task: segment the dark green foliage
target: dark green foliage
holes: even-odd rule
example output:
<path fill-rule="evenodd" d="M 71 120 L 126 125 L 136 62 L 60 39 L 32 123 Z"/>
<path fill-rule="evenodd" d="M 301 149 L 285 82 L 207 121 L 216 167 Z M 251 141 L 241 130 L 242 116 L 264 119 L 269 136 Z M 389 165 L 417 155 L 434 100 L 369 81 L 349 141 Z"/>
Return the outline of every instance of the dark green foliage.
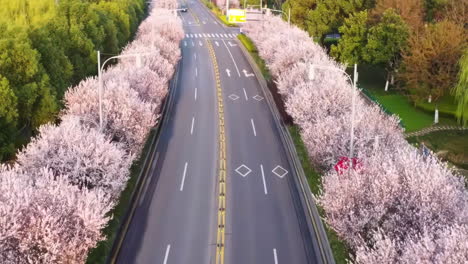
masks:
<path fill-rule="evenodd" d="M 351 14 L 364 10 L 366 8 L 375 4 L 375 0 L 293 0 L 288 0 L 283 5 L 283 11 L 288 12 L 289 8 L 291 8 L 291 18 L 292 22 L 308 32 L 312 36 L 320 38 L 322 42 L 325 34 L 338 31 L 338 29 Z"/>
<path fill-rule="evenodd" d="M 77 83 L 87 76 L 95 74 L 97 70 L 96 50 L 110 54 L 117 54 L 125 46 L 137 29 L 145 14 L 146 1 L 140 0 L 87 0 L 83 1 L 71 0 L 60 0 L 57 5 L 55 0 L 37 0 L 33 1 L 15 0 L 0 0 L 0 81 L 0 161 L 10 158 L 14 152 L 16 139 L 26 130 L 34 130 L 40 125 L 55 119 L 60 107 L 63 96 L 67 88 Z"/>

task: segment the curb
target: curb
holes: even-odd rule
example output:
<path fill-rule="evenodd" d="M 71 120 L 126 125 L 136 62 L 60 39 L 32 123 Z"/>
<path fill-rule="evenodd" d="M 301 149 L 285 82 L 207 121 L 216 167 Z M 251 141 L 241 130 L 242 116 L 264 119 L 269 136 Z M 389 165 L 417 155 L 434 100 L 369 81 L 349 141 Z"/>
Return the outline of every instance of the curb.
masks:
<path fill-rule="evenodd" d="M 267 103 L 274 117 L 275 123 L 279 132 L 282 143 L 287 153 L 288 160 L 291 166 L 294 170 L 294 184 L 298 191 L 301 205 L 301 209 L 305 216 L 309 233 L 308 235 L 314 248 L 315 252 L 320 254 L 321 263 L 334 264 L 335 262 L 323 223 L 318 212 L 316 205 L 316 199 L 312 193 L 298 156 L 292 139 L 287 128 L 282 120 L 275 103 L 273 97 L 259 68 L 241 42 L 237 39 L 235 39 L 252 68 L 266 98 Z M 306 251 L 310 254 L 309 250 L 306 247 Z M 313 263 L 313 261 L 309 259 L 309 262 Z M 313 232 L 315 235 L 315 242 L 314 238 Z"/>

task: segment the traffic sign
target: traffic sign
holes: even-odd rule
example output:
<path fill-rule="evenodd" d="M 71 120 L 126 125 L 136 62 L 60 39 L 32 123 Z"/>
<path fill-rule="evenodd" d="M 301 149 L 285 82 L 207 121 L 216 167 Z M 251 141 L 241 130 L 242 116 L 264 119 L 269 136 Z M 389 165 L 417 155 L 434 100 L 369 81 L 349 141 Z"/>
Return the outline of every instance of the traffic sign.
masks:
<path fill-rule="evenodd" d="M 246 21 L 246 11 L 242 9 L 229 9 L 227 13 L 228 21 L 230 23 L 245 23 Z"/>

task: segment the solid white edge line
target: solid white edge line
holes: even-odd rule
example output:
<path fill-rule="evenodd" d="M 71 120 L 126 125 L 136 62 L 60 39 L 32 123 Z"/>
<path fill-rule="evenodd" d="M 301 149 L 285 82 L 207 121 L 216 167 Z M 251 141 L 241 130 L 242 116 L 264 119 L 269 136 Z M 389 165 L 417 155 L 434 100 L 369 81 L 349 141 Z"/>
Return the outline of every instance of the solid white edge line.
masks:
<path fill-rule="evenodd" d="M 167 264 L 169 253 L 171 246 L 169 243 L 168 246 L 167 246 L 164 260 L 163 264 Z"/>
<path fill-rule="evenodd" d="M 186 161 L 184 168 L 183 177 L 181 182 L 180 191 L 183 191 L 185 179 L 186 177 L 187 168 L 188 164 Z"/>
<path fill-rule="evenodd" d="M 253 130 L 254 136 L 256 136 L 256 131 L 254 121 L 255 120 L 251 119 L 252 128 Z"/>
<path fill-rule="evenodd" d="M 263 166 L 261 163 L 260 168 L 261 166 L 262 180 L 263 178 L 264 192 L 266 196 L 268 193 L 267 189 L 265 176 Z"/>
<path fill-rule="evenodd" d="M 193 135 L 193 131 L 194 127 L 195 117 L 193 117 L 192 120 L 191 129 L 190 133 L 192 134 L 190 135 Z"/>
<path fill-rule="evenodd" d="M 223 43 L 227 49 L 234 64 L 238 73 L 239 77 L 241 77 L 241 75 L 237 65 L 231 52 L 228 46 L 227 46 L 225 41 L 223 39 Z"/>
<path fill-rule="evenodd" d="M 246 101 L 248 101 L 248 98 L 245 88 L 243 88 L 244 93 Z"/>
<path fill-rule="evenodd" d="M 275 264 L 278 264 L 277 253 L 276 248 L 274 248 L 273 251 L 274 256 L 274 260 Z"/>
<path fill-rule="evenodd" d="M 197 99 L 197 88 L 195 88 L 195 102 Z"/>

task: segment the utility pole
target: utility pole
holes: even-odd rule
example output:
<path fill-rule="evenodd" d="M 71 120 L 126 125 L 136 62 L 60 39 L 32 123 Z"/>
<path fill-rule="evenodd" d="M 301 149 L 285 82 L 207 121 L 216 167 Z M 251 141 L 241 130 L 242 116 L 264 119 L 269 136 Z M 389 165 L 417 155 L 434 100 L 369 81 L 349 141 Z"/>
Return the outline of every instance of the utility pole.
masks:
<path fill-rule="evenodd" d="M 99 129 L 102 133 L 103 127 L 103 120 L 102 101 L 102 87 L 101 68 L 101 59 L 100 52 L 98 49 L 97 53 L 98 67 L 98 81 L 99 89 L 98 87 L 99 101 Z"/>

